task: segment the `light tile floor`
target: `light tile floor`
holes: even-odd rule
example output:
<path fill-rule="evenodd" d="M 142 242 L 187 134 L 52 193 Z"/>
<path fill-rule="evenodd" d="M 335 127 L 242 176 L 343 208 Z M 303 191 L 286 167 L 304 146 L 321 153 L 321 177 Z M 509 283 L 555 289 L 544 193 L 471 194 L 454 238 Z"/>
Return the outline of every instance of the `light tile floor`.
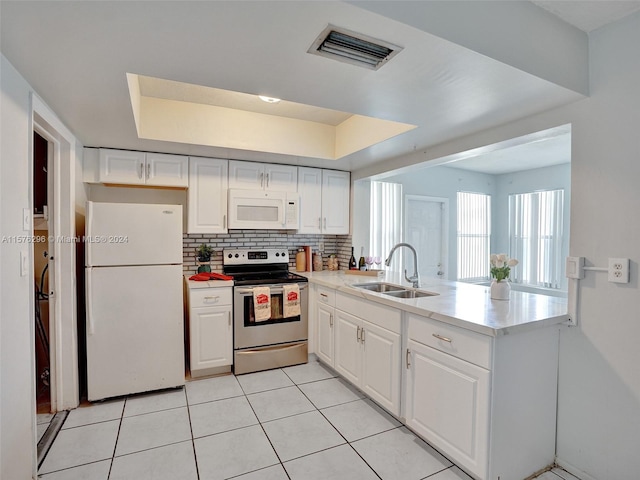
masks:
<path fill-rule="evenodd" d="M 188 382 L 185 388 L 106 401 L 71 411 L 40 468 L 39 477 L 44 480 L 209 480 L 222 479 L 255 480 L 376 480 L 470 480 L 467 475 L 354 388 L 316 361 L 308 364 L 235 377 L 231 375 Z M 539 480 L 578 480 L 560 468 L 540 475 Z M 47 419 L 38 417 L 45 426 Z"/>

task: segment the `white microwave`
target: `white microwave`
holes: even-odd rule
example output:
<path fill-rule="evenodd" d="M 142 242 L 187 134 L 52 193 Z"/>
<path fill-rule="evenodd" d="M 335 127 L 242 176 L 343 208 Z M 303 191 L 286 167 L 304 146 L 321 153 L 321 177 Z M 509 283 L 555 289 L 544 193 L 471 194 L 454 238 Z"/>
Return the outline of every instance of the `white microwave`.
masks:
<path fill-rule="evenodd" d="M 289 192 L 276 192 L 259 190 L 229 189 L 228 194 L 228 229 L 286 229 L 297 230 L 299 226 L 299 197 L 297 193 Z"/>

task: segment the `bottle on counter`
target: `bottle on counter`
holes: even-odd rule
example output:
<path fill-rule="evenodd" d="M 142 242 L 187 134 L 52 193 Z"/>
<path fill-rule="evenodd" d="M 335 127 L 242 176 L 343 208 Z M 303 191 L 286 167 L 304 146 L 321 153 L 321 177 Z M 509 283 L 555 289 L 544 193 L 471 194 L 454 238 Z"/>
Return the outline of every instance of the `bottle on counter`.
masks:
<path fill-rule="evenodd" d="M 352 245 L 351 251 L 351 255 L 349 261 L 349 270 L 358 270 L 358 267 L 355 259 L 354 252 L 354 248 Z"/>
<path fill-rule="evenodd" d="M 296 255 L 296 271 L 297 271 L 301 272 L 306 271 L 306 254 L 303 248 L 301 247 L 298 251 Z"/>
<path fill-rule="evenodd" d="M 364 247 L 361 247 L 361 255 L 359 259 L 359 264 L 358 264 L 360 272 L 361 271 L 365 271 L 367 270 L 367 266 L 365 261 L 364 252 Z"/>

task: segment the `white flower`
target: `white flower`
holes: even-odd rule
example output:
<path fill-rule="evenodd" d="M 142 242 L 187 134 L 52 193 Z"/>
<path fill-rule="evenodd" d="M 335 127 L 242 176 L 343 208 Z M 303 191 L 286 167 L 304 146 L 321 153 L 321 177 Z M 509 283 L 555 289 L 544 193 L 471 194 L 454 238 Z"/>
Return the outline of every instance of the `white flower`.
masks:
<path fill-rule="evenodd" d="M 498 261 L 505 262 L 509 259 L 508 258 L 507 254 L 503 253 L 499 254 L 497 256 Z"/>
<path fill-rule="evenodd" d="M 505 262 L 499 259 L 495 262 L 494 266 L 498 268 L 501 268 L 505 266 Z"/>
<path fill-rule="evenodd" d="M 495 254 L 491 254 L 490 259 L 491 264 L 494 265 L 497 260 L 497 255 Z"/>
<path fill-rule="evenodd" d="M 513 267 L 517 265 L 519 263 L 517 259 L 512 259 L 508 260 L 507 264 L 509 267 Z"/>

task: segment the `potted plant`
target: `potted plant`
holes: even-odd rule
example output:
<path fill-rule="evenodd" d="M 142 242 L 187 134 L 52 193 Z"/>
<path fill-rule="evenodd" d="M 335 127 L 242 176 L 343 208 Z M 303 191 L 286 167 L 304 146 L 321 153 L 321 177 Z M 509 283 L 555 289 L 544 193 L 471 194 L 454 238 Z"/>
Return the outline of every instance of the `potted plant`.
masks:
<path fill-rule="evenodd" d="M 509 258 L 506 254 L 502 253 L 503 254 L 491 254 L 490 259 L 491 266 L 490 273 L 492 278 L 493 278 L 490 290 L 490 295 L 492 299 L 504 300 L 508 300 L 510 295 L 510 286 L 508 282 L 511 267 L 515 267 L 518 263 L 518 260 Z"/>
<path fill-rule="evenodd" d="M 198 273 L 211 271 L 210 263 L 211 257 L 213 253 L 213 249 L 210 245 L 202 244 L 196 249 L 196 254 L 198 263 L 200 264 L 198 268 Z"/>

